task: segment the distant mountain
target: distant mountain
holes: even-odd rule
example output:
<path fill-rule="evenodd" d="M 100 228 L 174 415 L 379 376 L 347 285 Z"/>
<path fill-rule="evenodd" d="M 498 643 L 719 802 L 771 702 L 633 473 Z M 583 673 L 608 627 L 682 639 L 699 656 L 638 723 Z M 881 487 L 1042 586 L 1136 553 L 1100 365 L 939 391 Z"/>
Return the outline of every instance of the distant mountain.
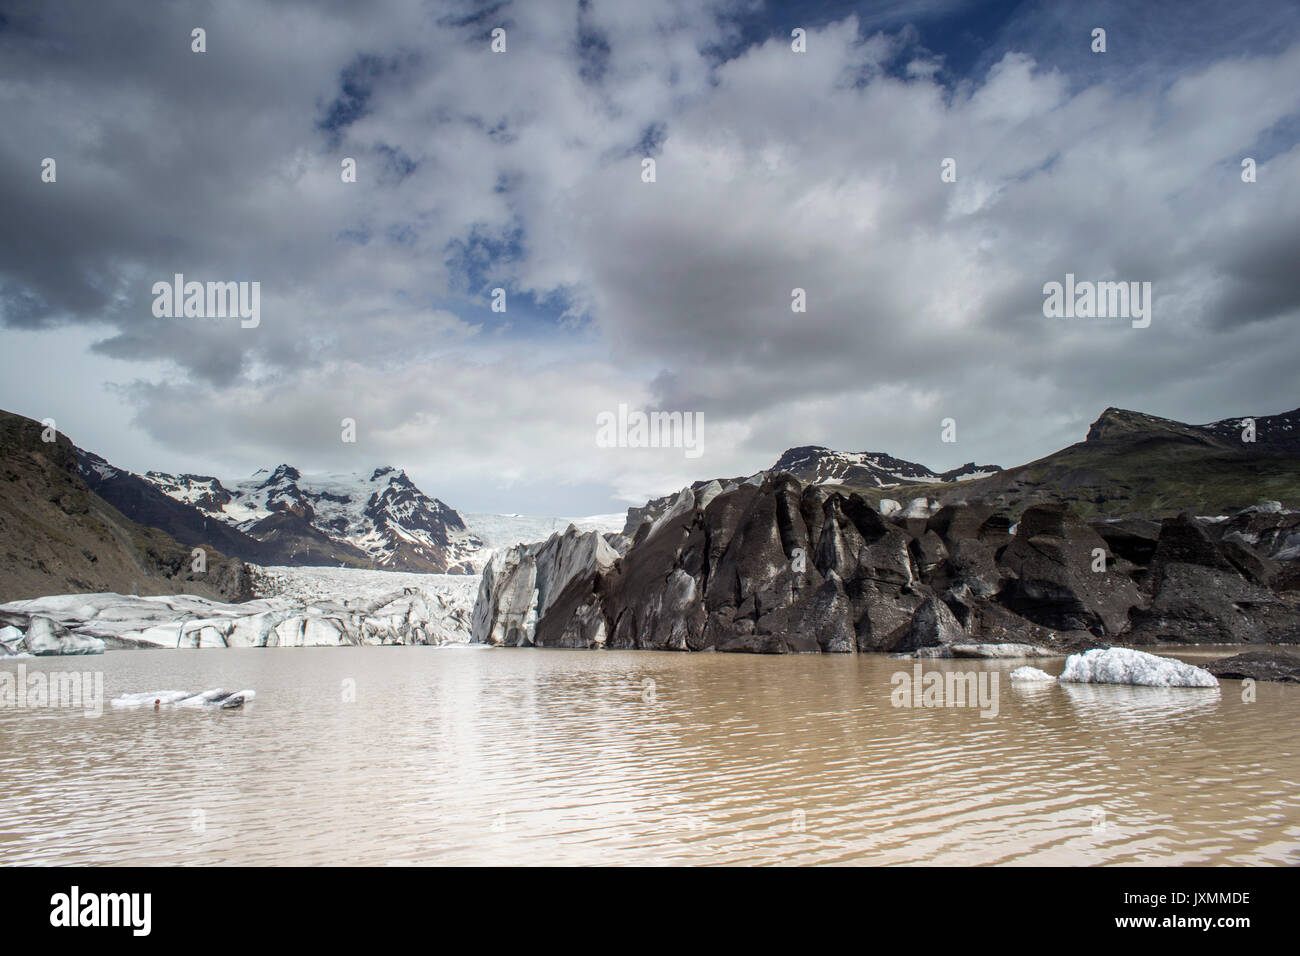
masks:
<path fill-rule="evenodd" d="M 748 476 L 695 481 L 688 488 L 697 494 L 716 481 L 718 489 L 730 489 L 745 483 L 759 485 L 767 475 L 789 473 L 806 484 L 827 485 L 850 494 L 894 490 L 896 497 L 907 498 L 924 496 L 930 484 L 946 484 L 977 480 L 1001 472 L 1000 466 L 970 463 L 945 472 L 936 472 L 920 464 L 897 458 L 881 452 L 840 452 L 822 446 L 808 445 L 787 449 L 771 468 Z M 666 513 L 678 499 L 680 492 L 674 492 L 629 508 L 621 535 L 630 541 L 642 525 L 656 520 Z"/>
<path fill-rule="evenodd" d="M 188 593 L 228 601 L 251 597 L 248 569 L 216 544 L 217 537 L 198 541 L 207 548 L 207 571 L 192 570 L 192 541 L 179 541 L 163 530 L 134 521 L 91 488 L 81 472 L 78 451 L 64 434 L 55 434 L 53 442 L 42 441 L 42 423 L 0 410 L 0 566 L 0 603 L 43 595 L 108 591 L 140 595 Z"/>
<path fill-rule="evenodd" d="M 945 472 L 936 472 L 922 465 L 878 452 L 839 452 L 820 446 L 800 446 L 786 451 L 769 471 L 790 473 L 802 481 L 821 484 L 880 487 L 912 483 L 941 483 L 982 478 L 1003 470 L 997 465 L 977 465 L 973 462 Z"/>
<path fill-rule="evenodd" d="M 1300 454 L 1300 409 L 1275 415 L 1230 418 L 1204 425 L 1192 425 L 1128 410 L 1111 407 L 1106 409 L 1089 430 L 1086 441 L 1094 444 L 1112 442 L 1180 441 L 1207 447 L 1216 447 L 1235 453 Z M 1254 424 L 1253 441 L 1245 441 L 1250 421 Z"/>
<path fill-rule="evenodd" d="M 244 560 L 261 564 L 275 563 L 273 550 L 256 539 L 184 502 L 173 498 L 142 477 L 114 466 L 99 456 L 79 448 L 74 448 L 77 457 L 78 471 L 89 488 L 136 523 L 161 530 L 185 545 L 211 547 Z"/>
<path fill-rule="evenodd" d="M 142 479 L 163 495 L 258 542 L 266 554 L 258 563 L 298 565 L 347 565 L 377 569 L 439 573 L 474 573 L 473 560 L 484 544 L 468 530 L 458 511 L 421 491 L 402 470 L 381 466 L 368 474 L 305 475 L 290 465 L 282 464 L 271 470 L 259 470 L 249 479 L 224 483 L 211 476 L 147 472 Z"/>
<path fill-rule="evenodd" d="M 1300 507 L 1300 409 L 1275 415 L 1241 416 L 1195 426 L 1129 410 L 1108 407 L 1091 426 L 1084 440 L 1038 460 L 1013 468 L 971 463 L 942 473 L 880 452 L 840 452 L 820 446 L 799 446 L 784 452 L 772 468 L 751 476 L 716 480 L 722 490 L 746 483 L 759 485 L 766 476 L 787 472 L 806 484 L 819 484 L 844 493 L 857 493 L 875 504 L 888 497 L 904 503 L 920 497 L 943 504 L 982 501 L 1013 517 L 1034 504 L 1063 503 L 1084 517 L 1130 515 L 1160 518 L 1191 510 L 1201 514 L 1228 514 L 1263 501 L 1278 500 L 1291 507 Z M 642 525 L 665 514 L 679 496 L 675 492 L 630 509 L 622 535 L 630 541 Z M 696 494 L 712 482 L 700 479 L 689 486 Z M 1253 441 L 1244 441 L 1248 420 L 1254 423 Z"/>
<path fill-rule="evenodd" d="M 1293 508 L 1300 504 L 1300 409 L 1280 414 L 1253 416 L 1255 441 L 1244 441 L 1246 416 L 1196 426 L 1125 409 L 1107 408 L 1091 426 L 1084 440 L 1038 460 L 959 486 L 930 485 L 918 490 L 942 501 L 981 500 L 1014 514 L 1035 503 L 1064 503 L 1083 516 L 1125 515 L 1170 516 L 1186 510 L 1208 515 L 1227 514 L 1263 501 L 1278 500 Z"/>

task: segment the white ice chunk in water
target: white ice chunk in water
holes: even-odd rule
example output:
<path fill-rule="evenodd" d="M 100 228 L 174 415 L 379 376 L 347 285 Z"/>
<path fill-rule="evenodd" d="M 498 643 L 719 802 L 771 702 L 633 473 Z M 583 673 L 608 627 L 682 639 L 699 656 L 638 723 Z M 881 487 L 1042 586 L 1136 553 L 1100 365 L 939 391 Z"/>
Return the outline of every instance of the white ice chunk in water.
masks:
<path fill-rule="evenodd" d="M 151 706 L 156 702 L 162 706 L 193 707 L 234 707 L 256 697 L 255 690 L 247 689 L 230 694 L 221 688 L 216 688 L 197 693 L 179 690 L 164 690 L 120 695 L 110 701 L 110 705 L 117 708 L 133 708 Z"/>
<path fill-rule="evenodd" d="M 1058 679 L 1040 669 L 1028 666 L 1021 666 L 1011 672 L 1009 679 L 1014 682 L 1053 682 Z"/>
<path fill-rule="evenodd" d="M 1069 656 L 1060 680 L 1064 682 L 1120 684 L 1161 687 L 1218 687 L 1218 680 L 1206 670 L 1178 661 L 1131 649 L 1114 647 L 1094 650 Z"/>

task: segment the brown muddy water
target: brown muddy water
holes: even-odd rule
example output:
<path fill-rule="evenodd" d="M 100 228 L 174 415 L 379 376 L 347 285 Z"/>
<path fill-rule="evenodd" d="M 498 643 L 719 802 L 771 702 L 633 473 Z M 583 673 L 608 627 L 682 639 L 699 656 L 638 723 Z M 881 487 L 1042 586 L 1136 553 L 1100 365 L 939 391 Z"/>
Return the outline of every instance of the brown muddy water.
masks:
<path fill-rule="evenodd" d="M 0 707 L 0 864 L 736 864 L 1298 864 L 1300 852 L 1300 686 L 1259 683 L 1252 702 L 1239 681 L 1204 689 L 1010 684 L 1011 661 L 924 661 L 923 670 L 982 672 L 986 696 L 969 706 L 895 706 L 916 662 L 875 655 L 767 656 L 467 648 L 365 647 L 117 651 L 98 657 L 4 661 L 2 670 L 102 672 L 104 696 L 165 689 L 254 688 L 258 697 L 242 710 L 104 709 L 98 717 L 68 707 Z M 1239 650 L 1195 648 L 1166 652 L 1196 664 Z M 1059 674 L 1063 658 L 1031 662 Z"/>

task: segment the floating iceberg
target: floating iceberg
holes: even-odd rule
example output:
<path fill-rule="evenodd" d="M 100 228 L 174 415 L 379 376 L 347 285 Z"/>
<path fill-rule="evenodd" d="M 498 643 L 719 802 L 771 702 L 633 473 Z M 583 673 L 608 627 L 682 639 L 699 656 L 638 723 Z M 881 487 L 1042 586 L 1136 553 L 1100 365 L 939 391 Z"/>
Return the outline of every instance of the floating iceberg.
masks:
<path fill-rule="evenodd" d="M 1206 670 L 1178 661 L 1131 649 L 1113 647 L 1102 649 L 1093 649 L 1081 654 L 1072 655 L 1067 659 L 1065 669 L 1059 679 L 1063 682 L 1119 684 L 1159 687 L 1218 687 L 1218 680 Z"/>
<path fill-rule="evenodd" d="M 1057 678 L 1037 668 L 1026 666 L 1021 666 L 1011 672 L 1009 679 L 1014 682 L 1055 682 Z"/>
<path fill-rule="evenodd" d="M 247 689 L 231 693 L 221 688 L 215 688 L 195 694 L 188 691 L 167 690 L 120 695 L 109 702 L 111 706 L 117 708 L 134 708 L 152 706 L 157 703 L 161 706 L 192 707 L 214 707 L 222 709 L 235 709 L 255 697 L 255 690 Z"/>

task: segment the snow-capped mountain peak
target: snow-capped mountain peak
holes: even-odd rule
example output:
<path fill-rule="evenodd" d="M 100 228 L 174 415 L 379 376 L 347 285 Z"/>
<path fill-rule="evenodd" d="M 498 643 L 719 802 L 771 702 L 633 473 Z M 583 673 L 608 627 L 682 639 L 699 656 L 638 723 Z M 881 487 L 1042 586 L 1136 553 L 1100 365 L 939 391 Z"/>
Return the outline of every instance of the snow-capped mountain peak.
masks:
<path fill-rule="evenodd" d="M 788 472 L 803 480 L 822 484 L 883 487 L 912 483 L 939 483 L 965 480 L 986 476 L 1001 470 L 997 465 L 977 465 L 973 462 L 945 472 L 936 472 L 923 465 L 897 458 L 882 452 L 842 452 L 819 446 L 800 446 L 786 450 L 771 470 Z"/>
<path fill-rule="evenodd" d="M 312 546 L 310 539 L 325 538 L 356 552 L 354 560 L 369 560 L 375 567 L 399 570 L 438 572 L 472 571 L 472 558 L 482 545 L 467 529 L 459 513 L 444 503 L 423 493 L 401 469 L 386 465 L 360 474 L 303 474 L 295 467 L 282 463 L 271 469 L 260 469 L 245 480 L 222 482 L 211 477 L 151 472 L 143 476 L 160 490 L 260 540 L 302 538 L 304 548 Z"/>

